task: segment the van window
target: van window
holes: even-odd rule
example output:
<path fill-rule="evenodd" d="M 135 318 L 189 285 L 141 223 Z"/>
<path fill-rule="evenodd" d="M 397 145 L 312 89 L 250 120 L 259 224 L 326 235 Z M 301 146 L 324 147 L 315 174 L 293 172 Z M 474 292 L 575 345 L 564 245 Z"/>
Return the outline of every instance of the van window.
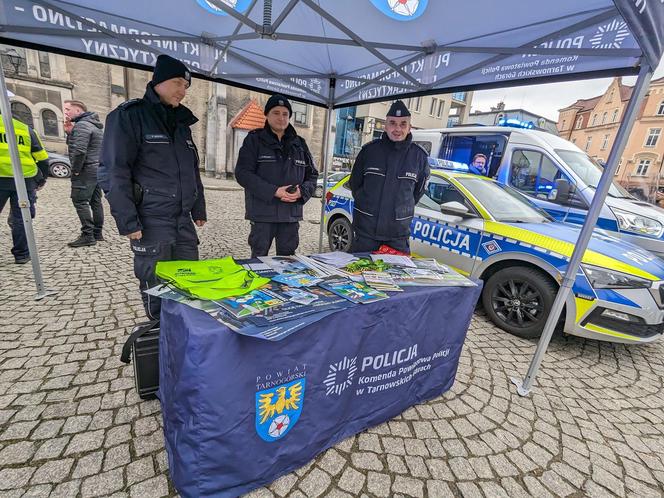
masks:
<path fill-rule="evenodd" d="M 432 142 L 428 141 L 414 141 L 414 143 L 420 146 L 430 155 L 432 150 Z"/>
<path fill-rule="evenodd" d="M 470 212 L 477 214 L 475 207 L 472 204 L 457 188 L 447 181 L 435 175 L 431 175 L 426 187 L 425 195 L 419 201 L 418 206 L 434 210 L 439 211 L 441 204 L 455 201 L 460 203 L 468 208 Z"/>
<path fill-rule="evenodd" d="M 543 199 L 548 199 L 551 191 L 555 189 L 556 180 L 561 179 L 566 179 L 569 183 L 569 178 L 565 175 L 551 159 L 542 153 L 532 150 L 515 150 L 512 155 L 510 166 L 510 184 L 523 193 L 532 196 Z"/>
<path fill-rule="evenodd" d="M 486 176 L 494 177 L 500 164 L 508 137 L 508 134 L 480 134 L 466 135 L 451 134 L 443 136 L 438 158 L 468 165 L 470 165 L 475 155 L 479 154 L 483 154 L 487 159 L 488 172 Z"/>

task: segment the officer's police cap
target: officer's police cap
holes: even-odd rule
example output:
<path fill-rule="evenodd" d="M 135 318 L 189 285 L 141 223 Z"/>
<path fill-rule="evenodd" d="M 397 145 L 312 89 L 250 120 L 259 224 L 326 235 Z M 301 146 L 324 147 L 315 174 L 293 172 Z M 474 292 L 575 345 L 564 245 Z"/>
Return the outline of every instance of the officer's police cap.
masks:
<path fill-rule="evenodd" d="M 387 116 L 398 117 L 407 117 L 411 116 L 411 115 L 406 106 L 401 100 L 396 100 L 392 105 L 388 111 Z"/>
<path fill-rule="evenodd" d="M 186 65 L 177 59 L 167 55 L 162 54 L 157 59 L 152 79 L 152 83 L 155 85 L 173 78 L 184 78 L 190 85 L 191 81 L 191 75 Z"/>

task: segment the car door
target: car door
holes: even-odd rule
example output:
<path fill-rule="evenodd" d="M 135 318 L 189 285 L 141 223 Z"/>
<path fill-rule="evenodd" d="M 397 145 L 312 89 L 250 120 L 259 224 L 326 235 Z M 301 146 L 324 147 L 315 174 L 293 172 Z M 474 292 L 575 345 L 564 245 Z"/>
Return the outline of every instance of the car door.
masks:
<path fill-rule="evenodd" d="M 475 264 L 485 220 L 480 217 L 472 203 L 466 196 L 447 180 L 436 175 L 431 175 L 424 195 L 416 207 L 415 214 L 411 227 L 411 250 L 414 254 L 434 258 L 466 275 L 471 274 Z M 440 205 L 452 201 L 460 203 L 469 209 L 469 217 L 452 216 L 440 213 Z"/>
<path fill-rule="evenodd" d="M 569 210 L 569 205 L 563 204 L 555 200 L 556 180 L 565 178 L 569 183 L 569 178 L 556 164 L 550 157 L 540 150 L 518 146 L 511 149 L 507 162 L 507 184 L 518 190 L 525 195 L 539 207 L 543 209 L 557 221 L 565 221 Z"/>

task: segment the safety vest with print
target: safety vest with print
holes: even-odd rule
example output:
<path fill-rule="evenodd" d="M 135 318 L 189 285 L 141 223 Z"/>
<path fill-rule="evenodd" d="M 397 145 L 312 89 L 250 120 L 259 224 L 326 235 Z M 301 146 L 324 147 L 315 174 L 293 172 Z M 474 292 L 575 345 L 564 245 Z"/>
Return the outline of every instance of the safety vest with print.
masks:
<path fill-rule="evenodd" d="M 38 169 L 36 162 L 47 158 L 48 156 L 45 150 L 41 146 L 39 151 L 32 152 L 33 147 L 29 127 L 20 121 L 13 119 L 13 123 L 18 147 L 19 157 L 21 164 L 24 177 L 29 178 L 36 176 Z M 0 177 L 14 177 L 13 172 L 10 153 L 3 121 L 0 118 Z"/>

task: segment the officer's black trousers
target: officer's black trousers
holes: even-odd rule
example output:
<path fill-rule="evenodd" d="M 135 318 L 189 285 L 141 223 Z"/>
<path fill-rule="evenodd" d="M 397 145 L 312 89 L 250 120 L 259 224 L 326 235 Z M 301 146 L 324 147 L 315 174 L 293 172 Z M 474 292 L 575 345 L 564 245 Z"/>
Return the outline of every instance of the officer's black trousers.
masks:
<path fill-rule="evenodd" d="M 198 260 L 198 239 L 191 217 L 179 217 L 176 222 L 172 220 L 150 221 L 146 227 L 147 218 L 142 218 L 143 225 L 142 236 L 141 240 L 132 240 L 131 245 L 134 256 L 134 274 L 139 280 L 139 285 L 146 314 L 149 319 L 160 319 L 161 299 L 146 294 L 141 291 L 154 286 L 161 281 L 155 276 L 155 269 L 158 261 L 180 260 Z"/>
<path fill-rule="evenodd" d="M 18 194 L 16 190 L 4 189 L 0 191 L 0 213 L 9 199 L 10 205 L 11 226 L 13 246 L 11 251 L 17 261 L 29 257 L 29 250 L 27 237 L 24 226 L 21 210 L 18 204 Z M 27 191 L 30 204 L 30 210 L 31 218 L 35 218 L 36 189 L 30 189 Z"/>
<path fill-rule="evenodd" d="M 102 203 L 102 191 L 95 178 L 86 178 L 72 177 L 72 185 L 71 198 L 81 224 L 81 234 L 90 238 L 96 235 L 101 235 L 104 221 L 104 213 Z"/>
<path fill-rule="evenodd" d="M 299 222 L 279 223 L 251 222 L 251 228 L 248 240 L 249 245 L 251 249 L 251 258 L 268 255 L 273 240 L 276 239 L 276 254 L 282 256 L 293 255 L 297 249 L 299 242 Z"/>
<path fill-rule="evenodd" d="M 355 232 L 351 246 L 350 253 L 372 252 L 378 250 L 381 245 L 387 245 L 399 251 L 406 253 L 410 253 L 409 243 L 409 239 L 405 238 L 386 240 L 377 240 Z"/>

